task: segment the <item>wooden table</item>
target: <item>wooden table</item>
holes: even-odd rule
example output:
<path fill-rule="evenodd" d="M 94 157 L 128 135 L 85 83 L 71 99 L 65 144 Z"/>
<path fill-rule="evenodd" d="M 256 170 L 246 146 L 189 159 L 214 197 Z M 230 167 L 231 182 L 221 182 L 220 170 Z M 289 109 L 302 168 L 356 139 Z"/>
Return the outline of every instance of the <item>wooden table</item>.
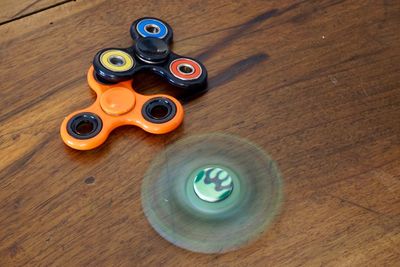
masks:
<path fill-rule="evenodd" d="M 400 1 L 289 0 L 273 1 L 161 1 L 142 1 L 68 0 L 19 1 L 3 0 L 0 15 L 0 79 L 1 83 L 0 142 L 0 266 L 169 266 L 300 266 L 399 266 L 400 256 Z M 258 241 L 238 251 L 220 255 L 206 255 L 189 252 L 172 245 L 159 236 L 150 226 L 141 210 L 140 197 L 141 180 L 152 159 L 169 144 L 186 136 L 212 132 L 224 132 L 247 138 L 263 148 L 278 162 L 284 178 L 285 201 L 280 215 L 272 227 Z M 177 131 L 166 135 L 154 136 L 134 127 L 124 127 L 116 130 L 101 148 L 87 152 L 75 151 L 65 146 L 59 137 L 59 126 L 66 115 L 93 102 L 95 97 L 86 83 L 86 72 L 95 53 L 104 47 L 126 47 L 132 44 L 128 31 L 131 21 L 142 16 L 158 16 L 172 25 L 175 34 L 174 51 L 201 59 L 209 70 L 209 92 L 185 104 L 185 122 Z M 134 83 L 142 93 L 169 92 L 170 87 L 159 78 L 140 74 Z"/>

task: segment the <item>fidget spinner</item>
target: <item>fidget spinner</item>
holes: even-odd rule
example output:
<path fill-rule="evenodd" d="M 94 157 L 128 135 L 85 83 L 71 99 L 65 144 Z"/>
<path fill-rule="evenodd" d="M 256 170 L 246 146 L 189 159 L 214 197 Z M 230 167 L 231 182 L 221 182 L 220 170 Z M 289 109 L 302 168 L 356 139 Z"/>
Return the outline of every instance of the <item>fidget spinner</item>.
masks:
<path fill-rule="evenodd" d="M 97 99 L 90 107 L 73 113 L 66 117 L 63 122 L 60 130 L 63 141 L 70 147 L 80 150 L 89 150 L 97 147 L 105 141 L 112 130 L 123 125 L 136 125 L 148 132 L 156 134 L 162 134 L 172 131 L 180 125 L 183 119 L 183 107 L 176 98 L 160 94 L 147 96 L 136 93 L 132 86 L 132 75 L 141 70 L 148 70 L 165 78 L 172 84 L 180 88 L 185 89 L 185 93 L 196 94 L 205 90 L 207 85 L 207 72 L 204 66 L 194 59 L 180 56 L 170 51 L 169 44 L 171 43 L 173 34 L 172 29 L 168 24 L 158 19 L 146 17 L 134 21 L 130 29 L 131 35 L 136 43 L 131 47 L 122 49 L 118 48 L 111 48 L 103 49 L 96 54 L 87 75 L 88 85 L 97 93 Z"/>
<path fill-rule="evenodd" d="M 175 245 L 192 251 L 206 253 L 221 253 L 238 249 L 260 237 L 273 220 L 278 212 L 282 199 L 282 179 L 277 164 L 260 148 L 246 140 L 234 136 L 223 134 L 203 134 L 184 138 L 168 146 L 165 151 L 158 154 L 147 171 L 142 182 L 141 197 L 143 210 L 152 227 L 163 237 Z"/>
<path fill-rule="evenodd" d="M 114 83 L 124 81 L 130 79 L 136 73 L 142 70 L 147 70 L 167 79 L 169 83 L 192 93 L 198 93 L 204 91 L 207 85 L 207 71 L 203 64 L 192 58 L 181 56 L 172 52 L 169 46 L 173 38 L 173 32 L 171 27 L 166 23 L 158 19 L 149 17 L 144 17 L 133 22 L 130 28 L 130 33 L 135 43 L 132 47 L 126 48 L 108 48 L 100 50 L 95 56 L 93 62 L 94 69 L 98 79 L 106 83 Z"/>
<path fill-rule="evenodd" d="M 103 84 L 96 80 L 93 67 L 90 67 L 87 76 L 89 86 L 95 91 L 97 96 L 96 100 L 90 107 L 73 113 L 66 117 L 61 126 L 61 135 L 64 142 L 69 146 L 75 149 L 82 150 L 89 150 L 99 146 L 106 140 L 110 132 L 117 127 L 124 125 L 136 125 L 148 132 L 156 134 L 162 134 L 172 131 L 180 125 L 183 119 L 183 107 L 177 99 L 169 96 L 160 94 L 154 95 L 143 95 L 136 93 L 132 86 L 132 80 L 128 80 L 113 84 Z"/>

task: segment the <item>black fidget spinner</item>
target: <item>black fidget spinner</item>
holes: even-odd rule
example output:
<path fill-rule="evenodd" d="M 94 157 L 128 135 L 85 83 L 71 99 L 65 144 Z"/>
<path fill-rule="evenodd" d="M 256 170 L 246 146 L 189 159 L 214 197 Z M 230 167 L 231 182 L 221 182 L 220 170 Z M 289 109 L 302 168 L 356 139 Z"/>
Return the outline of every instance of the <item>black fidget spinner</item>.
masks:
<path fill-rule="evenodd" d="M 195 59 L 181 56 L 172 52 L 169 46 L 173 38 L 173 32 L 171 26 L 159 19 L 149 17 L 145 17 L 134 21 L 130 28 L 131 35 L 135 43 L 132 47 L 126 48 L 108 48 L 100 50 L 95 56 L 93 62 L 96 77 L 100 82 L 107 83 L 117 83 L 122 81 L 131 79 L 134 74 L 142 70 L 147 70 L 157 74 L 165 78 L 173 85 L 187 90 L 191 93 L 199 93 L 205 90 L 207 86 L 207 71 L 204 65 Z"/>

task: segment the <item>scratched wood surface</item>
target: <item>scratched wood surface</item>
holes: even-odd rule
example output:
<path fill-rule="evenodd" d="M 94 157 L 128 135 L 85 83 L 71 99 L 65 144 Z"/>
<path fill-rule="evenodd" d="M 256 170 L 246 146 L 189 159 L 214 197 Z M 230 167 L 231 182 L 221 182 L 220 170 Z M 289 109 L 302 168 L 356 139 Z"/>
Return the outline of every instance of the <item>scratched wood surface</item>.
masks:
<path fill-rule="evenodd" d="M 78 1 L 69 2 L 2 25 L 0 32 L 0 266 L 198 266 L 399 266 L 400 253 L 400 1 L 350 1 L 334 0 L 308 1 L 292 0 L 270 1 L 163 1 L 161 9 L 159 1 Z M 152 230 L 140 207 L 140 186 L 143 175 L 153 158 L 170 143 L 186 136 L 210 132 L 225 132 L 245 137 L 265 149 L 279 164 L 285 183 L 285 199 L 281 213 L 272 227 L 256 242 L 238 251 L 220 255 L 206 255 L 189 252 L 173 246 Z M 137 128 L 125 127 L 116 130 L 101 148 L 87 152 L 75 151 L 66 147 L 59 138 L 59 126 L 64 116 L 91 103 L 95 99 L 86 82 L 86 72 L 96 51 L 105 47 L 126 47 L 132 44 L 127 30 L 132 20 L 146 15 L 160 17 L 172 25 L 175 35 L 174 50 L 181 54 L 196 57 L 204 62 L 209 72 L 209 93 L 185 103 L 185 123 L 174 132 L 163 136 L 150 135 Z M 139 75 L 135 82 L 137 89 L 147 93 L 171 89 L 166 83 L 153 76 Z"/>
<path fill-rule="evenodd" d="M 37 12 L 43 11 L 47 9 L 63 3 L 69 2 L 69 0 L 18 0 L 19 1 L 11 0 L 1 0 L 0 5 L 1 9 L 0 10 L 0 24 L 3 24 L 15 21 L 29 15 L 31 15 Z"/>

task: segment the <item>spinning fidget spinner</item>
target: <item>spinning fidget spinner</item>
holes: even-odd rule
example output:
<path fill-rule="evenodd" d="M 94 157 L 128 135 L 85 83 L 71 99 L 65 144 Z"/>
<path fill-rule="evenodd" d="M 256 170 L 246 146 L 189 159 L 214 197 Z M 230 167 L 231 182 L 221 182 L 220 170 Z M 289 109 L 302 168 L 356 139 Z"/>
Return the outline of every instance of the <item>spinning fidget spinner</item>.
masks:
<path fill-rule="evenodd" d="M 279 209 L 282 198 L 282 179 L 277 165 L 267 154 L 255 145 L 250 143 L 246 140 L 233 136 L 222 134 L 206 134 L 188 137 L 180 140 L 170 145 L 154 159 L 142 182 L 141 196 L 143 211 L 153 228 L 163 237 L 174 244 L 188 250 L 205 253 L 221 253 L 237 249 L 258 238 L 267 228 L 271 223 Z"/>
<path fill-rule="evenodd" d="M 175 98 L 161 94 L 148 96 L 139 94 L 132 88 L 132 75 L 141 70 L 151 71 L 165 78 L 173 85 L 185 89 L 185 93 L 196 94 L 205 90 L 207 85 L 207 72 L 204 66 L 194 59 L 180 56 L 170 51 L 169 44 L 171 43 L 173 34 L 172 29 L 168 24 L 158 19 L 146 17 L 134 21 L 130 28 L 131 35 L 135 42 L 134 46 L 122 49 L 118 48 L 108 48 L 100 51 L 94 56 L 93 65 L 89 70 L 87 77 L 89 86 L 97 93 L 97 99 L 90 107 L 73 113 L 64 119 L 60 130 L 63 141 L 70 147 L 80 150 L 89 150 L 101 145 L 107 138 L 110 132 L 117 127 L 124 125 L 136 125 L 148 132 L 156 134 L 162 134 L 172 131 L 180 125 L 183 119 L 183 107 Z"/>
<path fill-rule="evenodd" d="M 172 42 L 173 34 L 172 28 L 166 23 L 158 19 L 146 17 L 137 20 L 132 23 L 130 30 L 131 35 L 135 43 L 132 47 L 126 48 L 108 48 L 100 50 L 94 57 L 93 64 L 97 78 L 101 81 L 108 83 L 115 83 L 130 79 L 137 72 L 143 70 L 147 70 L 157 74 L 165 78 L 173 85 L 182 88 L 191 93 L 198 93 L 206 89 L 207 81 L 207 71 L 203 64 L 192 58 L 184 57 L 174 53 L 170 50 L 169 44 Z"/>

